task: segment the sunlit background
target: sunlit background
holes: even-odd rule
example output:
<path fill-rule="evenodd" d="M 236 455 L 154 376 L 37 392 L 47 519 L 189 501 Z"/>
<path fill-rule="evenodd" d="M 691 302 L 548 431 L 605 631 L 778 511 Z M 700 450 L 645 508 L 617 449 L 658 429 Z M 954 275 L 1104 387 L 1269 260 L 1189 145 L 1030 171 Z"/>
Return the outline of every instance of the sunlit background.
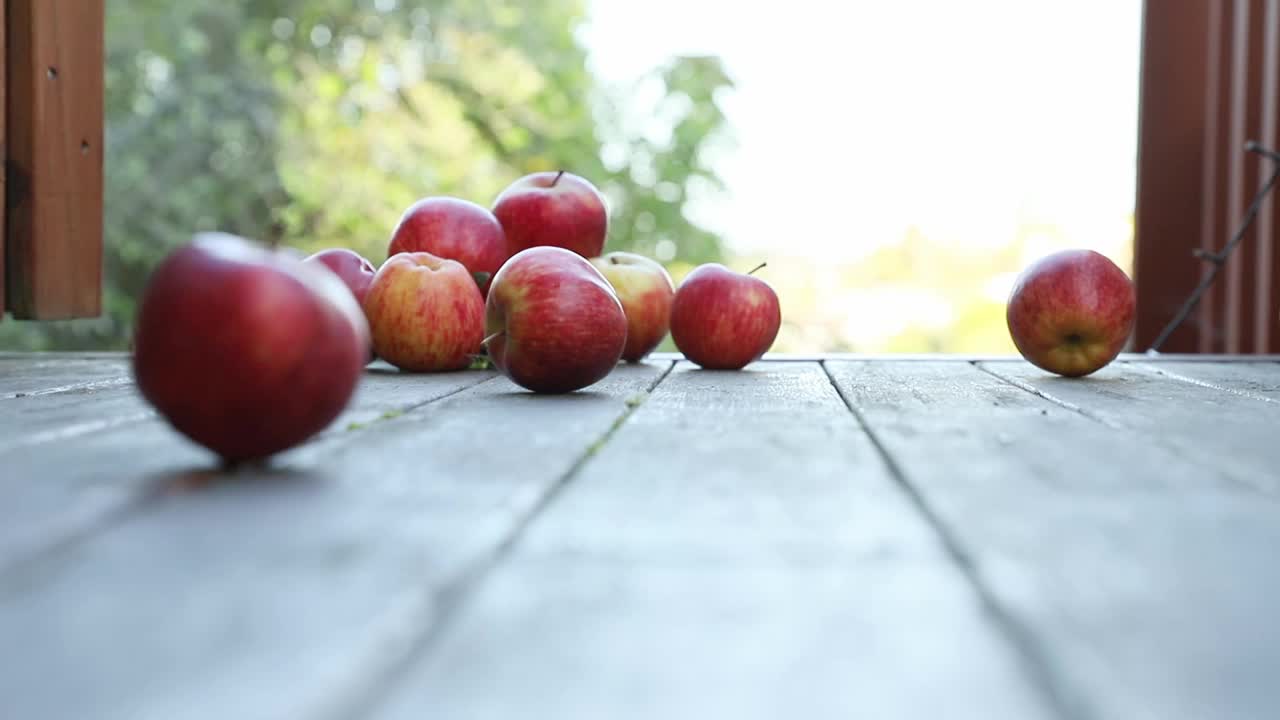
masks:
<path fill-rule="evenodd" d="M 406 206 L 423 195 L 452 194 L 487 204 L 508 182 L 533 169 L 568 168 L 595 180 L 609 196 L 614 217 L 609 248 L 636 250 L 664 261 L 677 279 L 699 262 L 719 261 L 746 269 L 761 259 L 782 300 L 785 324 L 774 350 L 796 352 L 1011 352 L 1002 310 L 1013 276 L 1028 260 L 1061 247 L 1091 247 L 1131 267 L 1141 2 L 1135 0 L 1062 3 L 1040 0 L 743 3 L 730 0 L 543 0 L 264 0 L 257 2 L 114 0 L 108 4 L 107 316 L 90 322 L 0 325 L 0 347 L 126 347 L 136 300 L 151 266 L 194 231 L 217 228 L 306 250 L 350 246 L 381 262 L 392 225 Z"/>
<path fill-rule="evenodd" d="M 597 72 L 608 82 L 625 84 L 668 55 L 719 55 L 736 86 L 722 100 L 733 148 L 717 155 L 716 166 L 727 192 L 699 199 L 689 211 L 724 238 L 730 252 L 770 261 L 767 278 L 782 291 L 787 324 L 778 346 L 788 350 L 1012 352 L 1002 314 L 1015 272 L 1033 257 L 1067 246 L 1095 248 L 1130 268 L 1137 131 L 1137 94 L 1141 5 L 1137 0 L 1061 3 L 1027 0 L 848 2 L 793 0 L 784 6 L 716 0 L 657 0 L 635 3 L 600 1 L 592 5 L 592 20 L 582 34 Z"/>

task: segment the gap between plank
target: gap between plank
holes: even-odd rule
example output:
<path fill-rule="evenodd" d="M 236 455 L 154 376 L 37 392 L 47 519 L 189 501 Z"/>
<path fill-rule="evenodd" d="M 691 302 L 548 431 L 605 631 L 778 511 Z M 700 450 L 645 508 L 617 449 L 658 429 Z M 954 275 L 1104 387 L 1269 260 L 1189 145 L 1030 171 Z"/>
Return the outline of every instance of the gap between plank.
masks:
<path fill-rule="evenodd" d="M 171 484 L 153 482 L 140 488 L 133 496 L 81 526 L 48 544 L 8 561 L 0 561 L 0 587 L 8 588 L 21 584 L 24 578 L 39 572 L 40 568 L 51 567 L 53 560 L 73 550 L 86 541 L 120 524 L 136 513 L 142 512 L 169 492 Z M 324 448 L 325 453 L 345 444 L 348 438 L 354 437 L 383 422 L 402 417 L 427 406 L 501 377 L 495 373 L 488 377 L 453 389 L 443 394 L 399 408 L 397 414 L 374 419 L 356 428 L 334 428 L 314 437 L 298 447 L 303 447 L 315 443 L 334 443 Z M 222 474 L 221 468 L 211 464 L 213 474 Z M 129 423 L 120 423 L 110 427 L 119 427 Z M 155 416 L 150 413 L 145 419 Z"/>
<path fill-rule="evenodd" d="M 1060 687 L 1051 662 L 1039 649 L 1039 644 L 1032 632 L 1021 624 L 1001 603 L 984 581 L 975 561 L 921 492 L 912 482 L 853 401 L 840 386 L 824 360 L 820 365 L 836 393 L 872 443 L 893 480 L 937 537 L 945 553 L 957 567 L 976 595 L 998 631 L 1012 647 L 1032 685 L 1045 702 L 1050 713 L 1061 720 L 1087 717 L 1088 713 L 1068 702 L 1067 693 Z"/>
<path fill-rule="evenodd" d="M 1103 425 L 1114 430 L 1125 430 L 1123 426 L 1072 403 L 1057 397 L 1021 380 L 1003 375 L 980 362 L 970 363 L 979 370 L 1004 382 Z"/>
<path fill-rule="evenodd" d="M 322 717 L 328 720 L 352 720 L 369 716 L 385 699 L 415 662 L 429 652 L 460 608 L 479 586 L 483 579 L 506 559 L 524 533 L 572 483 L 583 468 L 609 441 L 675 368 L 676 361 L 669 361 L 668 367 L 637 397 L 628 398 L 624 410 L 595 442 L 588 446 L 569 468 L 546 488 L 527 511 L 517 519 L 501 541 L 462 571 L 456 580 L 446 584 L 436 592 L 432 602 L 426 605 L 431 615 L 422 627 L 417 627 L 418 635 L 406 641 L 398 656 L 387 661 L 380 676 L 375 678 L 361 691 Z"/>

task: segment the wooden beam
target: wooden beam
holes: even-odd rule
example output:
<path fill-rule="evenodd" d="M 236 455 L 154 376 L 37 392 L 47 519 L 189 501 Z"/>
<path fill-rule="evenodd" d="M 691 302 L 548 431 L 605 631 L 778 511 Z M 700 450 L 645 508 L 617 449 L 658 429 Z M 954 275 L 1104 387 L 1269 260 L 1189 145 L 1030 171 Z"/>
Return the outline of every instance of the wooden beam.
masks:
<path fill-rule="evenodd" d="M 7 0 L 8 41 L 8 165 L 7 290 L 9 306 L 15 317 L 29 319 L 59 319 L 97 316 L 101 310 L 103 220 L 104 0 Z"/>
<path fill-rule="evenodd" d="M 6 60 L 7 49 L 6 42 L 6 26 L 7 0 L 0 0 L 0 321 L 4 320 L 6 308 L 5 251 L 6 226 L 5 221 L 7 200 L 6 185 L 7 166 L 5 121 L 7 113 L 6 88 L 7 77 Z"/>
<path fill-rule="evenodd" d="M 1207 215 L 1200 206 L 1216 196 L 1206 191 L 1204 178 L 1215 176 L 1216 151 L 1206 145 L 1206 137 L 1216 138 L 1216 113 L 1206 113 L 1206 94 L 1216 95 L 1220 0 L 1198 3 L 1163 3 L 1145 2 L 1143 33 L 1136 215 L 1135 276 L 1139 297 L 1136 339 L 1137 350 L 1146 350 L 1200 278 L 1202 270 L 1191 253 L 1200 246 L 1200 224 Z M 1164 349 L 1174 352 L 1207 352 L 1210 348 L 1209 338 L 1212 297 L 1208 295 L 1188 321 L 1172 336 Z"/>
<path fill-rule="evenodd" d="M 1236 230 L 1248 204 L 1273 166 L 1243 152 L 1245 140 L 1259 140 L 1272 148 L 1280 139 L 1280 94 L 1276 88 L 1280 47 L 1280 0 L 1211 0 L 1183 2 L 1148 0 L 1145 5 L 1136 223 L 1135 272 L 1138 289 L 1137 350 L 1146 349 L 1152 342 L 1208 268 L 1191 256 L 1195 250 L 1218 252 Z M 1273 198 L 1263 206 L 1258 219 L 1198 308 L 1162 349 L 1169 352 L 1232 353 L 1273 353 L 1280 350 L 1280 282 L 1280 202 Z"/>
<path fill-rule="evenodd" d="M 1273 197 L 1268 210 L 1261 213 L 1258 219 L 1259 255 L 1254 267 L 1257 277 L 1257 291 L 1254 296 L 1253 321 L 1254 352 L 1263 353 L 1280 343 L 1280 326 L 1276 325 L 1277 313 L 1280 309 L 1280 287 L 1275 276 L 1280 275 L 1280 262 L 1276 262 L 1280 244 L 1280 202 Z M 1267 147 L 1280 148 L 1280 0 L 1268 0 L 1261 25 L 1265 33 L 1262 43 L 1264 57 L 1261 64 L 1261 111 L 1259 139 Z M 1272 169 L 1271 163 L 1261 163 L 1258 182 L 1263 184 Z"/>

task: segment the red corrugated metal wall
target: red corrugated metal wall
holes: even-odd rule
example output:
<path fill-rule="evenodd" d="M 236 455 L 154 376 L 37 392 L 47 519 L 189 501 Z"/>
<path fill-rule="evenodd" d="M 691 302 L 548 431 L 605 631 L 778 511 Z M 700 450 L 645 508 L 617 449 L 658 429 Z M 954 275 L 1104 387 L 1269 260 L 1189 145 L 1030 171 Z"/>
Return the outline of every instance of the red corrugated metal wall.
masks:
<path fill-rule="evenodd" d="M 1191 255 L 1196 249 L 1219 250 L 1236 228 L 1254 194 L 1275 166 L 1241 150 L 1247 140 L 1257 140 L 1272 148 L 1280 148 L 1280 0 L 1146 0 L 1144 25 L 1136 217 L 1135 278 L 1138 287 L 1139 311 L 1135 350 L 1146 350 L 1208 267 Z M 1235 353 L 1280 353 L 1280 200 L 1273 198 L 1265 205 L 1256 225 L 1226 266 L 1218 282 L 1186 324 L 1161 349 L 1166 352 Z"/>

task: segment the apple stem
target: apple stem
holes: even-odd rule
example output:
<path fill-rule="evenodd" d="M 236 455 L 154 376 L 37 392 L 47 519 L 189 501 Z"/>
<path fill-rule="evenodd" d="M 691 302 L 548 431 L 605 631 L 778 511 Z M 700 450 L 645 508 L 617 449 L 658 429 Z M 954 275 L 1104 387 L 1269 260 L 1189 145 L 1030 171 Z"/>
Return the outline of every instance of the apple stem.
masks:
<path fill-rule="evenodd" d="M 482 347 L 487 347 L 490 342 L 497 338 L 505 333 L 505 330 L 500 330 L 483 339 L 481 343 Z"/>
<path fill-rule="evenodd" d="M 768 262 L 763 262 L 748 272 L 747 275 L 752 275 L 756 272 L 766 267 Z"/>
<path fill-rule="evenodd" d="M 563 170 L 560 170 L 555 177 L 551 183 L 549 187 L 555 187 L 559 181 L 567 172 Z"/>

